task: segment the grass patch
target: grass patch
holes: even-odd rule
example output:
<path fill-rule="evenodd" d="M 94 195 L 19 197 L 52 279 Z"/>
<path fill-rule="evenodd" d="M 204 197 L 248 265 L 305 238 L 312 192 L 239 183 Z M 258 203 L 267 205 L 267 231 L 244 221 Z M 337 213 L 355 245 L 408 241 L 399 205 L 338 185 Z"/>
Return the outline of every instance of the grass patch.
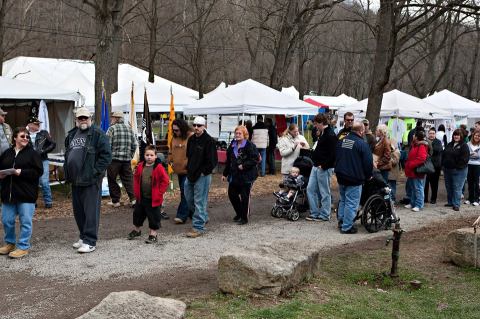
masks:
<path fill-rule="evenodd" d="M 323 272 L 317 277 L 309 280 L 296 291 L 290 292 L 287 296 L 275 298 L 251 298 L 225 295 L 218 293 L 210 297 L 196 300 L 189 305 L 187 318 L 275 319 L 346 318 L 466 318 L 480 318 L 480 270 L 471 268 L 459 268 L 434 260 L 431 265 L 419 264 L 405 256 L 401 257 L 399 277 L 394 279 L 384 274 L 390 267 L 390 249 L 382 249 L 360 254 L 351 253 L 323 258 L 322 265 Z M 414 288 L 410 283 L 413 279 L 421 282 L 420 288 Z M 421 248 L 416 253 L 422 254 Z M 409 250 L 408 254 L 415 253 Z"/>

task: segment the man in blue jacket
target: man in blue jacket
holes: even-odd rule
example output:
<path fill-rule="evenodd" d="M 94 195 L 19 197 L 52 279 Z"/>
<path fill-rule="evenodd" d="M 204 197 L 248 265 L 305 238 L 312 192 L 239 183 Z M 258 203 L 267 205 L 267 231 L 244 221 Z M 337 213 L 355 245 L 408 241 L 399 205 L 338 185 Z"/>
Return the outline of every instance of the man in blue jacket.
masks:
<path fill-rule="evenodd" d="M 337 143 L 336 152 L 336 161 L 335 172 L 339 186 L 340 196 L 340 201 L 338 209 L 338 223 L 340 228 L 340 232 L 344 234 L 353 234 L 357 232 L 354 222 L 360 201 L 363 183 L 372 177 L 373 165 L 373 161 L 372 154 L 368 145 L 363 139 L 365 129 L 363 123 L 359 122 L 355 122 L 350 133 L 342 140 Z"/>
<path fill-rule="evenodd" d="M 80 253 L 88 253 L 93 252 L 96 248 L 96 243 L 98 235 L 98 228 L 100 215 L 101 193 L 101 186 L 105 171 L 110 163 L 112 158 L 109 140 L 105 133 L 98 127 L 92 125 L 91 114 L 87 108 L 81 107 L 75 112 L 76 120 L 76 127 L 69 131 L 65 141 L 65 150 L 66 148 L 64 169 L 66 181 L 72 184 L 72 203 L 74 215 L 80 234 L 80 239 L 72 245 Z"/>

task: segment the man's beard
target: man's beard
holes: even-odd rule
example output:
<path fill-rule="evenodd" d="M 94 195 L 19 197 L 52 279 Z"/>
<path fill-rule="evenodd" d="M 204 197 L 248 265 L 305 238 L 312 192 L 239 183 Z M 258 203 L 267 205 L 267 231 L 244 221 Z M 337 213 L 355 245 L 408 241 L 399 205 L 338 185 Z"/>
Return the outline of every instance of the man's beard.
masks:
<path fill-rule="evenodd" d="M 80 130 L 81 130 L 83 131 L 88 129 L 89 127 L 90 126 L 86 123 L 81 123 L 79 126 Z"/>

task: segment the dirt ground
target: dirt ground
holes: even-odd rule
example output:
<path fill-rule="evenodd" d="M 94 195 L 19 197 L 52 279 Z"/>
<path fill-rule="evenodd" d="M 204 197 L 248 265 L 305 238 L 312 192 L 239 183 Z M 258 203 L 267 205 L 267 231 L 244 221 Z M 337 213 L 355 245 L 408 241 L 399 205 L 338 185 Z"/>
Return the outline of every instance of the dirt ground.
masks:
<path fill-rule="evenodd" d="M 15 318 L 75 318 L 86 312 L 98 303 L 112 291 L 141 290 L 151 295 L 176 298 L 186 302 L 216 292 L 218 288 L 216 276 L 216 267 L 213 265 L 207 269 L 188 270 L 179 268 L 166 272 L 157 272 L 137 278 L 119 278 L 80 283 L 61 278 L 34 276 L 26 272 L 0 271 L 0 294 L 6 302 L 0 303 L 0 318 L 14 318 L 8 314 L 16 313 Z M 440 269 L 446 266 L 442 254 L 444 240 L 448 231 L 471 224 L 475 218 L 450 219 L 440 223 L 436 223 L 417 231 L 407 232 L 402 236 L 400 266 L 407 257 L 410 262 L 415 261 L 427 268 Z M 69 245 L 77 239 L 78 234 L 72 217 L 69 199 L 65 197 L 55 202 L 55 210 L 38 209 L 32 240 L 32 247 L 43 241 L 54 242 Z M 131 226 L 131 208 L 125 206 L 115 209 L 102 205 L 104 212 L 101 219 L 100 229 L 101 239 L 119 238 L 119 234 L 127 234 Z M 217 174 L 212 187 L 212 199 L 209 204 L 210 218 L 209 228 L 213 231 L 231 222 L 232 214 L 225 190 Z M 276 189 L 280 176 L 270 176 L 259 179 L 254 188 L 254 202 L 257 210 L 269 211 L 273 200 L 270 192 Z M 385 238 L 352 243 L 333 248 L 343 252 L 365 250 L 384 249 Z M 162 223 L 161 234 L 173 234 L 189 230 L 190 225 L 174 225 L 171 219 Z M 271 218 L 268 213 L 254 216 L 254 223 L 260 223 Z M 174 217 L 174 204 L 167 204 L 166 212 Z M 14 307 L 20 307 L 24 310 L 20 316 Z M 170 197 L 170 203 L 177 203 L 174 199 Z M 400 183 L 399 188 L 400 194 L 403 187 Z M 132 264 L 138 260 L 130 260 Z"/>

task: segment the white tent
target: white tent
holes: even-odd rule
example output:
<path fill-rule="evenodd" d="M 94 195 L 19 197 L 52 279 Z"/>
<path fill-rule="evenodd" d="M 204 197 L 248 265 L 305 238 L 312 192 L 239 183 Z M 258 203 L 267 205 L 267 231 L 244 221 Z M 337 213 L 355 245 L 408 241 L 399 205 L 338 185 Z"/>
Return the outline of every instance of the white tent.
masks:
<path fill-rule="evenodd" d="M 95 103 L 94 89 L 95 77 L 95 67 L 92 61 L 73 60 L 30 57 L 17 57 L 3 62 L 3 73 L 4 77 L 19 79 L 52 87 L 76 91 L 80 92 L 84 98 L 81 104 L 93 111 Z M 130 104 L 130 95 L 131 83 L 134 82 L 136 87 L 141 90 L 141 98 L 137 100 L 137 92 L 135 96 L 136 103 L 143 105 L 143 91 L 144 83 L 148 83 L 148 72 L 127 64 L 119 64 L 118 69 L 118 82 L 119 98 L 115 100 L 119 108 Z M 162 94 L 154 94 L 155 86 L 146 85 L 151 88 L 147 91 L 150 105 L 162 105 L 170 103 L 170 84 L 175 85 L 176 90 L 180 92 L 179 85 L 155 75 L 155 84 L 158 83 L 162 86 L 168 86 L 168 92 L 166 95 Z M 183 87 L 182 92 L 187 91 L 192 95 L 194 91 Z M 175 98 L 180 100 L 180 96 L 174 92 Z M 156 110 L 150 109 L 151 112 L 157 112 Z M 155 100 L 157 96 L 161 100 Z"/>
<path fill-rule="evenodd" d="M 425 98 L 424 101 L 434 105 L 443 110 L 449 111 L 455 116 L 467 116 L 471 118 L 480 118 L 480 104 L 472 101 L 468 99 L 454 93 L 448 90 L 443 90 Z"/>
<path fill-rule="evenodd" d="M 217 87 L 208 93 L 205 94 L 205 96 L 214 92 L 225 89 L 227 87 L 226 83 L 222 81 Z"/>
<path fill-rule="evenodd" d="M 174 97 L 175 112 L 183 112 L 183 107 L 192 103 L 198 99 L 198 92 L 170 81 L 159 77 L 158 76 L 154 83 L 147 82 L 145 83 L 134 83 L 134 92 L 135 112 L 143 112 L 144 100 L 144 93 L 146 89 L 150 112 L 169 112 L 170 108 L 170 94 L 173 93 Z M 130 111 L 131 88 L 128 88 L 112 94 L 112 110 L 128 112 Z"/>
<path fill-rule="evenodd" d="M 437 107 L 418 98 L 397 90 L 393 90 L 383 94 L 382 104 L 381 106 L 380 117 L 390 117 L 413 118 L 430 119 L 449 118 L 453 115 L 449 112 L 441 110 Z M 339 115 L 343 114 L 347 112 L 351 112 L 363 118 L 366 114 L 368 99 L 365 99 L 352 105 L 339 109 Z"/>
<path fill-rule="evenodd" d="M 352 97 L 350 97 L 344 94 L 339 95 L 335 97 L 336 96 L 320 96 L 306 95 L 304 96 L 304 100 L 308 99 L 309 98 L 315 101 L 323 104 L 329 106 L 330 109 L 337 109 L 348 106 L 354 104 L 358 102 L 358 100 Z"/>
<path fill-rule="evenodd" d="M 312 105 L 289 96 L 251 79 L 249 79 L 237 84 L 229 86 L 225 89 L 212 92 L 202 99 L 195 102 L 188 106 L 184 107 L 184 114 L 200 114 L 204 115 L 213 114 L 265 114 L 314 115 L 318 113 L 318 108 Z"/>
<path fill-rule="evenodd" d="M 0 76 L 0 99 L 30 100 L 57 100 L 78 102 L 80 95 L 74 91 L 55 88 L 43 85 L 20 80 L 16 80 Z"/>
<path fill-rule="evenodd" d="M 293 86 L 289 87 L 288 88 L 282 87 L 281 92 L 285 94 L 298 99 L 300 98 L 300 94 L 298 90 Z"/>

